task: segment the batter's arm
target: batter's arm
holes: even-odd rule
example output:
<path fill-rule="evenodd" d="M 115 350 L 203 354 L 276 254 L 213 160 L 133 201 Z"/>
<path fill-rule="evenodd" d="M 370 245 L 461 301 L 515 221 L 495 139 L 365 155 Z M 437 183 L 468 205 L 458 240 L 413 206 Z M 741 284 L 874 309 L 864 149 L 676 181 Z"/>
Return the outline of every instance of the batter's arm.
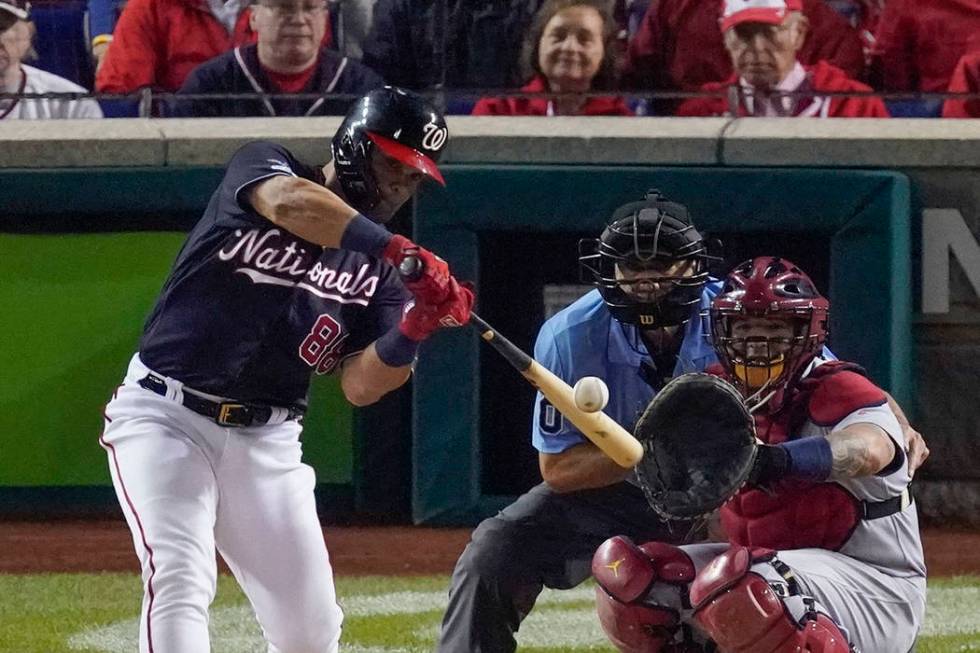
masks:
<path fill-rule="evenodd" d="M 340 248 L 342 237 L 349 223 L 358 213 L 338 196 L 324 186 L 303 178 L 287 175 L 276 175 L 257 182 L 245 191 L 247 199 L 255 211 L 278 226 L 301 238 L 325 247 Z"/>
<path fill-rule="evenodd" d="M 863 422 L 851 424 L 842 429 L 832 432 L 827 436 L 832 454 L 832 463 L 831 480 L 840 480 L 874 475 L 881 471 L 893 461 L 897 453 L 895 443 L 885 430 L 874 424 Z"/>
<path fill-rule="evenodd" d="M 605 487 L 625 480 L 632 470 L 621 466 L 604 453 L 595 445 L 590 442 L 583 442 L 558 453 L 547 453 L 539 452 L 539 467 L 543 480 L 556 492 L 563 493 L 586 489 Z"/>
<path fill-rule="evenodd" d="M 411 366 L 393 367 L 387 365 L 378 357 L 374 342 L 363 351 L 346 359 L 342 365 L 340 379 L 343 392 L 348 401 L 355 406 L 366 406 L 376 402 L 389 392 L 403 385 L 411 375 Z"/>

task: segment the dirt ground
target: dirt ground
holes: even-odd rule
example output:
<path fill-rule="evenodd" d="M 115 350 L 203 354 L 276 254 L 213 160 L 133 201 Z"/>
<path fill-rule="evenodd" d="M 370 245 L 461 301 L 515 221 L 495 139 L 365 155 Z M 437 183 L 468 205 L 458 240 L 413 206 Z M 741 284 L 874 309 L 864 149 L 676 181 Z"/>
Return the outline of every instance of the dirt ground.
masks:
<path fill-rule="evenodd" d="M 129 531 L 123 521 L 62 521 L 58 522 L 0 522 L 0 573 L 139 571 Z M 421 575 L 450 573 L 457 558 L 468 540 L 470 529 L 439 529 L 415 527 L 327 527 L 325 537 L 337 575 Z M 928 529 L 923 532 L 924 546 L 930 575 L 941 576 L 964 574 L 980 575 L 980 532 L 956 532 Z"/>

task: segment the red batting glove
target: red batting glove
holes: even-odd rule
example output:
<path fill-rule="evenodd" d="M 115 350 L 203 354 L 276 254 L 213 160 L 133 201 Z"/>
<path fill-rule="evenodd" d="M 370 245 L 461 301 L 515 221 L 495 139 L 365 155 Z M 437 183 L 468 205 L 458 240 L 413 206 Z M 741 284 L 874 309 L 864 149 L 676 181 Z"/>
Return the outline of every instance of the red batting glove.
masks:
<path fill-rule="evenodd" d="M 405 281 L 405 286 L 416 298 L 419 302 L 430 305 L 439 305 L 446 301 L 450 292 L 450 283 L 451 277 L 447 263 L 431 252 L 417 245 L 410 240 L 400 235 L 394 235 L 382 254 L 383 258 L 397 268 L 407 256 L 416 256 L 421 262 L 422 273 L 417 280 Z"/>
<path fill-rule="evenodd" d="M 400 331 L 407 337 L 416 341 L 424 340 L 441 327 L 449 328 L 463 326 L 469 321 L 475 297 L 470 283 L 458 284 L 454 278 L 449 277 L 448 294 L 442 303 L 436 304 L 428 304 L 418 298 L 415 305 L 405 313 L 399 326 Z"/>

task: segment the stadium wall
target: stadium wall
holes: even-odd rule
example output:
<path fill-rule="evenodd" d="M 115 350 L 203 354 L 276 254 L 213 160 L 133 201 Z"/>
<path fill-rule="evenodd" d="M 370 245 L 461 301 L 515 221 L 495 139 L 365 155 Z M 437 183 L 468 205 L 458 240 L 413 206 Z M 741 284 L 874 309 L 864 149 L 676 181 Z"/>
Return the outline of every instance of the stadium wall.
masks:
<path fill-rule="evenodd" d="M 339 118 L 308 119 L 164 120 L 101 121 L 0 123 L 0 270 L 4 278 L 4 374 L 0 383 L 0 485 L 96 485 L 107 482 L 99 452 L 78 454 L 87 402 L 119 373 L 100 366 L 129 350 L 179 240 L 172 232 L 184 230 L 207 198 L 227 157 L 244 141 L 266 138 L 281 142 L 307 161 L 324 159 Z M 453 139 L 444 159 L 449 168 L 531 166 L 707 167 L 716 171 L 772 168 L 817 172 L 835 169 L 893 171 L 910 180 L 910 259 L 911 385 L 899 390 L 934 453 L 917 481 L 920 506 L 928 518 L 980 522 L 980 474 L 975 465 L 980 422 L 972 397 L 980 365 L 980 121 L 590 118 L 506 119 L 450 117 Z M 330 414 L 342 415 L 318 445 L 308 438 L 321 477 L 344 486 L 357 486 L 357 447 L 350 435 L 354 418 L 336 403 Z M 852 257 L 842 262 L 856 279 L 867 273 L 871 286 L 878 262 Z M 83 315 L 91 308 L 87 332 L 61 328 L 72 320 L 41 323 L 60 314 Z M 89 361 L 82 373 L 60 378 L 53 371 L 73 360 Z M 884 325 L 861 324 L 869 339 L 880 338 Z M 831 199 L 843 192 L 829 176 L 825 193 Z M 768 206 L 764 188 L 753 187 L 754 201 Z M 29 239 L 69 233 L 72 237 L 33 243 Z M 490 194 L 494 202 L 507 203 L 505 187 Z M 132 231 L 150 232 L 132 242 Z M 20 335 L 34 333 L 36 340 L 23 341 Z"/>

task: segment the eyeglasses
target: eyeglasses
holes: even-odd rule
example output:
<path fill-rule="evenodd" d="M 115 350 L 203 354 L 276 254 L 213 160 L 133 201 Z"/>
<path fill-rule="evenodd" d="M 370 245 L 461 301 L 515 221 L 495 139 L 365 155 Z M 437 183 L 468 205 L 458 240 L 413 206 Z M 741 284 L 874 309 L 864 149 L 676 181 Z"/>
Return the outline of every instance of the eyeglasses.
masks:
<path fill-rule="evenodd" d="M 327 4 L 324 0 L 316 2 L 306 2 L 298 4 L 278 3 L 275 2 L 261 3 L 260 4 L 278 17 L 290 17 L 302 15 L 317 15 L 327 11 Z"/>

